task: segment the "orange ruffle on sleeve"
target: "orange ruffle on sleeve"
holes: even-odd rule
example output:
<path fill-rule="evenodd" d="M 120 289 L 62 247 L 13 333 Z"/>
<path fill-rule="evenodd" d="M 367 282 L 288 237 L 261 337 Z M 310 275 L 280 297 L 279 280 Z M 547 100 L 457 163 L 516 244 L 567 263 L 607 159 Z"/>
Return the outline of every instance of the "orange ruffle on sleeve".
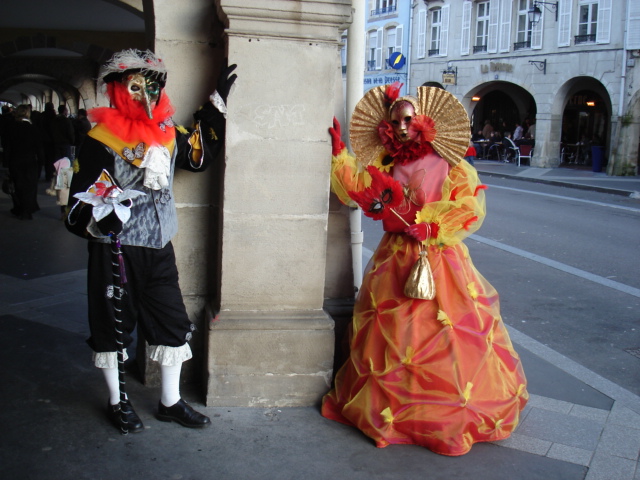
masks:
<path fill-rule="evenodd" d="M 339 155 L 332 157 L 332 165 L 331 184 L 332 190 L 338 197 L 342 203 L 351 207 L 357 207 L 357 204 L 349 197 L 348 192 L 353 191 L 359 192 L 363 190 L 371 184 L 371 177 L 361 163 L 344 148 Z"/>

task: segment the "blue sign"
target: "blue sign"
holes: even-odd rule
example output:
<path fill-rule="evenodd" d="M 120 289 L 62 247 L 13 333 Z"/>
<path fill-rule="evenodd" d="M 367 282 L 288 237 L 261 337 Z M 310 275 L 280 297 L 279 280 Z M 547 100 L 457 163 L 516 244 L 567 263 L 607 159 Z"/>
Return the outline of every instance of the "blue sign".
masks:
<path fill-rule="evenodd" d="M 389 66 L 392 68 L 397 70 L 402 68 L 405 65 L 406 61 L 406 57 L 404 56 L 399 52 L 395 52 L 389 56 Z"/>

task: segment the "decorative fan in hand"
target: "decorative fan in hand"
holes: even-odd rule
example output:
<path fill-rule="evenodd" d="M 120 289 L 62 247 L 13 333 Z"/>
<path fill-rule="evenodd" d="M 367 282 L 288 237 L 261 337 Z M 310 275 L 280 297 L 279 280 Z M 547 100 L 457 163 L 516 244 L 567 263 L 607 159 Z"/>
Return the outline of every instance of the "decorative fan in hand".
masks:
<path fill-rule="evenodd" d="M 362 208 L 364 215 L 377 220 L 381 220 L 387 217 L 391 213 L 397 214 L 393 209 L 402 203 L 404 199 L 403 187 L 399 182 L 395 180 L 389 175 L 383 173 L 374 166 L 368 166 L 367 171 L 371 176 L 372 180 L 371 185 L 360 192 L 356 192 L 352 191 L 348 192 L 349 196 Z"/>

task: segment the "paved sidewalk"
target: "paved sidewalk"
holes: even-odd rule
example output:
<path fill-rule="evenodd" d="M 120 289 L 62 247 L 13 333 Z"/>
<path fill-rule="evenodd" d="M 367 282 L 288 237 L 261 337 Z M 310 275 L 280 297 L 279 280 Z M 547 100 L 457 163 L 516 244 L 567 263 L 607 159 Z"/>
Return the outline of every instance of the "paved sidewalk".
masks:
<path fill-rule="evenodd" d="M 626 196 L 633 196 L 640 199 L 640 176 L 616 177 L 607 176 L 605 172 L 593 172 L 589 169 L 584 167 L 564 168 L 543 168 L 524 166 L 519 167 L 512 163 L 507 163 L 485 160 L 477 160 L 474 165 L 480 174 L 509 178 L 589 190 Z"/>
<path fill-rule="evenodd" d="M 322 418 L 317 406 L 298 408 L 241 408 L 203 407 L 200 394 L 185 385 L 183 396 L 212 418 L 212 428 L 197 432 L 153 419 L 160 389 L 143 386 L 132 373 L 128 378 L 127 389 L 146 427 L 143 433 L 121 436 L 105 419 L 106 388 L 99 373 L 91 364 L 86 339 L 85 244 L 65 231 L 52 198 L 40 195 L 41 208 L 32 221 L 19 221 L 9 216 L 9 199 L 0 193 L 0 209 L 2 262 L 0 266 L 0 356 L 3 368 L 0 380 L 5 394 L 0 419 L 5 430 L 0 438 L 0 462 L 3 478 L 20 480 L 97 479 L 373 479 L 428 479 L 527 480 L 640 480 L 640 398 L 510 327 L 510 332 L 527 374 L 531 396 L 520 426 L 510 439 L 492 444 L 478 444 L 464 457 L 443 457 L 416 446 L 395 446 L 379 449 L 357 430 Z M 477 164 L 479 171 L 495 170 L 504 175 L 518 166 Z M 557 170 L 540 176 L 555 179 L 566 174 Z M 533 170 L 522 166 L 515 174 Z M 635 192 L 631 181 L 622 185 Z"/>

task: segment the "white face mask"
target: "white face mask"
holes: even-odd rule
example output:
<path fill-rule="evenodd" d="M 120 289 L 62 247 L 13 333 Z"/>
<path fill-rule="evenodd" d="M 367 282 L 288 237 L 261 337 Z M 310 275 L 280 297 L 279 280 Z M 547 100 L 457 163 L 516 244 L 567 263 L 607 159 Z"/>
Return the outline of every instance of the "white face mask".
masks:
<path fill-rule="evenodd" d="M 156 105 L 160 95 L 161 88 L 159 82 L 152 78 L 146 77 L 141 72 L 128 75 L 122 82 L 126 85 L 130 95 L 133 100 L 142 103 L 149 118 L 153 118 L 153 109 Z"/>

